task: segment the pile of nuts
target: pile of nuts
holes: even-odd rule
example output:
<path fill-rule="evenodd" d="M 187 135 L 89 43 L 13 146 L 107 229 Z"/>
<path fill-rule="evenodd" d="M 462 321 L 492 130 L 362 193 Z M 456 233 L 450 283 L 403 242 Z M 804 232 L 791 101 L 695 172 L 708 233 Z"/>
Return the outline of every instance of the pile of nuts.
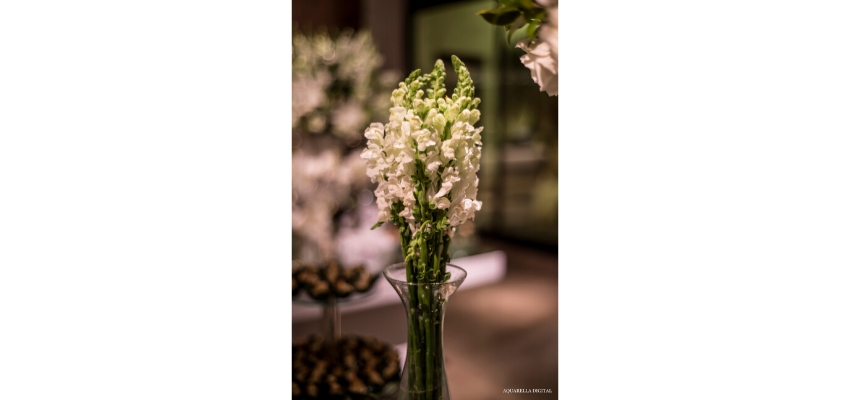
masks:
<path fill-rule="evenodd" d="M 297 295 L 301 290 L 305 290 L 310 297 L 319 301 L 324 301 L 332 297 L 339 298 L 344 298 L 355 292 L 365 292 L 369 290 L 377 279 L 377 275 L 373 276 L 361 265 L 354 268 L 341 268 L 337 262 L 332 261 L 323 267 L 309 264 L 295 264 L 293 270 L 293 296 Z"/>
<path fill-rule="evenodd" d="M 394 348 L 373 338 L 353 336 L 345 336 L 335 343 L 331 343 L 318 336 L 312 336 L 308 339 L 299 341 L 293 344 L 293 382 L 292 387 L 294 399 L 365 399 L 370 394 L 380 393 L 388 383 L 399 381 L 399 357 Z"/>

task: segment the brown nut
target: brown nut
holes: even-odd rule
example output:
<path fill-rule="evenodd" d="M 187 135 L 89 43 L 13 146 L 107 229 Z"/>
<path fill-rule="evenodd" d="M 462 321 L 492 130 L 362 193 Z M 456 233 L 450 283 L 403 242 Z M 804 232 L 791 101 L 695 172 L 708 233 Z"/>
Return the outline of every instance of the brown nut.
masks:
<path fill-rule="evenodd" d="M 335 381 L 333 382 L 328 384 L 329 390 L 328 394 L 335 395 L 341 395 L 344 393 L 341 385 Z"/>
<path fill-rule="evenodd" d="M 371 369 L 369 369 L 364 371 L 364 375 L 365 375 L 368 382 L 372 385 L 383 385 L 385 382 L 381 376 L 375 371 Z"/>
<path fill-rule="evenodd" d="M 381 373 L 382 377 L 386 380 L 390 380 L 398 375 L 399 371 L 399 366 L 398 362 L 390 362 L 382 369 Z"/>
<path fill-rule="evenodd" d="M 309 288 L 309 293 L 312 298 L 319 300 L 323 300 L 327 298 L 330 294 L 330 288 L 327 282 L 319 281 Z"/>
<path fill-rule="evenodd" d="M 349 387 L 349 391 L 353 393 L 364 394 L 366 393 L 367 389 L 366 385 L 359 379 L 355 378 L 350 384 Z"/>
<path fill-rule="evenodd" d="M 320 281 L 320 278 L 317 273 L 312 272 L 308 271 L 300 271 L 296 276 L 296 281 L 301 285 L 307 287 L 311 286 Z"/>
<path fill-rule="evenodd" d="M 356 373 L 354 370 L 346 370 L 342 375 L 342 376 L 345 380 L 351 384 L 355 381 L 358 380 Z"/>
<path fill-rule="evenodd" d="M 308 384 L 306 388 L 306 393 L 309 398 L 318 398 L 319 394 L 319 390 L 318 385 L 314 384 Z"/>
<path fill-rule="evenodd" d="M 354 287 L 342 279 L 338 279 L 335 283 L 333 287 L 335 294 L 339 297 L 346 297 L 350 295 L 354 291 Z"/>
<path fill-rule="evenodd" d="M 307 378 L 308 377 L 310 373 L 310 369 L 302 365 L 296 366 L 293 375 L 295 381 L 302 382 L 306 382 Z"/>
<path fill-rule="evenodd" d="M 352 350 L 356 348 L 358 342 L 356 338 L 354 337 L 349 336 L 342 339 L 337 343 L 339 343 L 341 348 L 345 351 L 354 351 Z"/>
<path fill-rule="evenodd" d="M 313 383 L 317 383 L 322 381 L 325 377 L 327 373 L 327 367 L 326 369 L 327 364 L 323 361 L 319 361 L 313 368 L 309 376 L 307 381 Z"/>
<path fill-rule="evenodd" d="M 339 264 L 332 260 L 325 268 L 323 272 L 325 277 L 328 281 L 333 282 L 339 278 L 341 271 Z"/>
<path fill-rule="evenodd" d="M 371 280 L 367 274 L 366 276 L 362 278 L 358 278 L 354 281 L 353 285 L 356 290 L 360 292 L 364 292 L 368 290 L 370 288 L 371 284 Z"/>

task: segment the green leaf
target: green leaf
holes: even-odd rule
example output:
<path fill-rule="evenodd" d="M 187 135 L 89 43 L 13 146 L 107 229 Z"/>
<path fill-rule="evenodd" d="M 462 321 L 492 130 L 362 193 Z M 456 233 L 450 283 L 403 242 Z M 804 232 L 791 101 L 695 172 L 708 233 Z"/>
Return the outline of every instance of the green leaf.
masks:
<path fill-rule="evenodd" d="M 526 35 L 531 41 L 535 41 L 537 38 L 538 27 L 540 26 L 541 22 L 537 21 L 534 21 L 527 24 L 526 31 Z"/>
<path fill-rule="evenodd" d="M 515 0 L 514 2 L 518 8 L 526 9 L 527 10 L 529 9 L 540 8 L 540 5 L 531 0 Z"/>
<path fill-rule="evenodd" d="M 374 230 L 374 229 L 378 228 L 383 225 L 384 222 L 377 222 L 377 223 L 373 225 L 370 229 L 370 230 Z"/>
<path fill-rule="evenodd" d="M 507 46 L 515 46 L 517 41 L 521 40 L 522 38 L 513 39 L 514 33 L 519 30 L 522 31 L 527 24 L 524 18 L 520 18 L 513 23 L 510 27 L 506 27 L 507 33 L 506 40 Z"/>
<path fill-rule="evenodd" d="M 484 10 L 479 12 L 478 15 L 485 19 L 488 23 L 499 26 L 504 26 L 512 24 L 512 23 L 523 14 L 519 10 L 513 7 L 505 6 L 500 6 L 499 8 L 492 10 Z"/>
<path fill-rule="evenodd" d="M 542 8 L 530 8 L 532 9 L 527 9 L 523 11 L 523 15 L 524 15 L 526 19 L 539 21 L 541 22 L 546 18 L 547 14 L 546 10 Z"/>

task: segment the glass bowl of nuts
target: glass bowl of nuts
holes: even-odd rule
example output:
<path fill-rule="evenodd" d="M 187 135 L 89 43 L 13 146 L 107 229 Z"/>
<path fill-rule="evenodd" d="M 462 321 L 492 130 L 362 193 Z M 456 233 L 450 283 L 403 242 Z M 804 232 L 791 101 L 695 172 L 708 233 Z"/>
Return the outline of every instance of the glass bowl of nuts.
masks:
<path fill-rule="evenodd" d="M 351 268 L 345 268 L 335 261 L 331 261 L 326 264 L 315 264 L 295 261 L 293 265 L 292 279 L 293 291 L 293 302 L 304 304 L 315 304 L 342 303 L 351 302 L 371 295 L 380 274 L 372 274 L 362 265 Z"/>
<path fill-rule="evenodd" d="M 352 335 L 345 336 L 335 341 L 327 340 L 321 336 L 312 335 L 308 338 L 297 340 L 293 343 L 293 399 L 321 399 L 346 400 L 384 399 L 396 392 L 400 378 L 400 369 L 399 356 L 394 347 L 375 338 Z"/>

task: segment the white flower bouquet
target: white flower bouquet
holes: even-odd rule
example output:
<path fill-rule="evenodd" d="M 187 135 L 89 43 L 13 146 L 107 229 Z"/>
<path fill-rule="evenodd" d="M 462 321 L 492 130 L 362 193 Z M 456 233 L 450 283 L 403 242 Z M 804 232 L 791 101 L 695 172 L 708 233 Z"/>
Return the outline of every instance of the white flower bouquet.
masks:
<path fill-rule="evenodd" d="M 364 132 L 368 142 L 360 157 L 367 161 L 367 174 L 378 186 L 375 192 L 379 213 L 376 227 L 386 222 L 393 222 L 399 229 L 404 257 L 409 271 L 419 282 L 436 282 L 446 279 L 445 266 L 449 259 L 449 244 L 456 227 L 475 215 L 482 203 L 476 200 L 478 185 L 477 173 L 480 166 L 482 129 L 472 126 L 480 119 L 480 112 L 476 109 L 481 100 L 474 97 L 474 86 L 467 69 L 458 57 L 452 55 L 452 62 L 459 80 L 451 97 L 446 97 L 444 63 L 438 59 L 432 72 L 423 75 L 420 70 L 414 71 L 392 94 L 389 120 L 388 124 L 374 123 Z"/>
<path fill-rule="evenodd" d="M 476 109 L 480 102 L 474 95 L 474 86 L 468 70 L 458 57 L 452 55 L 452 64 L 458 76 L 458 82 L 451 97 L 446 97 L 444 63 L 438 59 L 431 74 L 423 74 L 417 69 L 392 93 L 388 124 L 374 123 L 366 130 L 367 146 L 360 155 L 367 163 L 367 174 L 378 186 L 375 192 L 379 209 L 378 221 L 373 228 L 387 222 L 395 223 L 400 233 L 404 264 L 389 266 L 384 274 L 399 294 L 408 314 L 408 332 L 407 355 L 401 383 L 402 399 L 415 400 L 441 400 L 449 398 L 443 357 L 442 326 L 446 303 L 465 277 L 465 271 L 454 266 L 448 266 L 450 241 L 456 228 L 480 210 L 481 202 L 476 200 L 481 152 L 481 128 L 474 127 L 481 113 Z"/>

